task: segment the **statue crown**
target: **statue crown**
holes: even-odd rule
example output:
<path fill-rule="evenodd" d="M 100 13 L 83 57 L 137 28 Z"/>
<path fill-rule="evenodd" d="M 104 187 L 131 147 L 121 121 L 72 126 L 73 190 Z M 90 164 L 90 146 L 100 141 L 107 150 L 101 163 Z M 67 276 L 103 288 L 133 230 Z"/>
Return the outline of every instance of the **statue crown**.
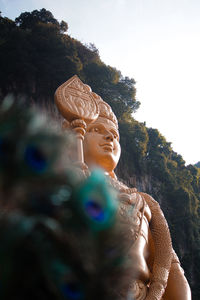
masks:
<path fill-rule="evenodd" d="M 58 88 L 55 93 L 55 99 L 57 106 L 63 117 L 69 121 L 76 119 L 83 119 L 86 123 L 90 123 L 95 121 L 98 117 L 102 117 L 108 119 L 113 122 L 115 126 L 118 130 L 118 121 L 109 104 L 104 101 L 101 97 L 92 91 L 91 87 L 85 84 L 81 81 L 77 75 L 75 75 L 60 86 Z"/>
<path fill-rule="evenodd" d="M 118 121 L 113 111 L 112 110 L 112 109 L 109 104 L 104 101 L 100 96 L 93 92 L 92 93 L 97 103 L 99 108 L 99 117 L 107 118 L 108 119 L 114 123 L 114 124 L 117 128 L 118 130 Z"/>

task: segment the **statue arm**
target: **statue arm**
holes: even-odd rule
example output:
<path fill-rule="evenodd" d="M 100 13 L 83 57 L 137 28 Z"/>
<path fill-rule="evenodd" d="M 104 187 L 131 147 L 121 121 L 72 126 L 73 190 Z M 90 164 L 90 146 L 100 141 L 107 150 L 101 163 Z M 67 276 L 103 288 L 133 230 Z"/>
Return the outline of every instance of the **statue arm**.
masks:
<path fill-rule="evenodd" d="M 145 300 L 160 300 L 164 294 L 167 284 L 170 269 L 173 255 L 173 251 L 170 233 L 169 228 L 167 222 L 159 205 L 152 197 L 144 193 L 140 193 L 144 198 L 146 202 L 149 206 L 152 214 L 152 217 L 150 223 L 150 228 L 154 242 L 155 248 L 155 255 L 153 267 L 151 280 L 148 294 Z"/>
<path fill-rule="evenodd" d="M 172 264 L 171 265 L 169 276 L 165 293 L 163 297 L 164 300 L 172 300 L 170 299 L 177 300 L 191 300 L 191 291 L 188 283 L 187 280 L 184 275 L 184 271 L 181 267 L 180 262 L 175 252 L 173 252 Z"/>

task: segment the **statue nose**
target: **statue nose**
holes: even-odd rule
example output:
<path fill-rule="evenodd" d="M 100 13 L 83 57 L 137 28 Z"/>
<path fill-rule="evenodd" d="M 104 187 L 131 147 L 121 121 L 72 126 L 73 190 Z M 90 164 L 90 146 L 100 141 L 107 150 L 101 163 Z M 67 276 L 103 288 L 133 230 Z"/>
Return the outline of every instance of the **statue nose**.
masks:
<path fill-rule="evenodd" d="M 104 136 L 104 139 L 107 140 L 113 141 L 113 136 L 111 132 L 107 132 Z"/>

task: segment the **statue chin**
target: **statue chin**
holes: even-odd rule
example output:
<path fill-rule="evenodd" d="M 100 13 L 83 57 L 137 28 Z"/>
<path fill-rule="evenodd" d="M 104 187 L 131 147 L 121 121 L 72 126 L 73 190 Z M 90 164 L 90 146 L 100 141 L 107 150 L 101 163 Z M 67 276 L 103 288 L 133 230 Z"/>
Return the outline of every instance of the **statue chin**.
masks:
<path fill-rule="evenodd" d="M 91 150 L 88 150 L 84 145 L 84 156 L 85 162 L 89 168 L 90 169 L 97 167 L 102 169 L 109 174 L 112 174 L 118 163 L 120 154 L 119 156 L 118 152 L 116 156 L 113 152 L 108 152 L 98 151 L 98 148 L 93 150 L 91 154 Z"/>
<path fill-rule="evenodd" d="M 90 161 L 85 160 L 86 165 L 90 168 L 88 169 L 100 168 L 104 171 L 109 174 L 112 173 L 116 166 L 115 162 L 112 160 L 104 160 L 96 161 L 92 161 L 88 160 Z"/>

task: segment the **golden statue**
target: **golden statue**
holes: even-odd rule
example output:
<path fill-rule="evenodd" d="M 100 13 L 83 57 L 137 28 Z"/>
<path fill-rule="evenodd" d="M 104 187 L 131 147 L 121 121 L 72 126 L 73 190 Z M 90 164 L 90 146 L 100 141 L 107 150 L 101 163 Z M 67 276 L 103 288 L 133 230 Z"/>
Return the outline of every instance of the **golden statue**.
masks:
<path fill-rule="evenodd" d="M 120 157 L 121 148 L 119 142 L 118 122 L 110 106 L 105 102 L 86 85 L 75 75 L 56 90 L 55 97 L 56 103 L 61 113 L 65 119 L 62 127 L 69 127 L 74 128 L 77 134 L 78 152 L 78 158 L 79 164 L 85 174 L 91 169 L 96 166 L 101 167 L 110 178 L 111 184 L 119 191 L 120 205 L 120 213 L 126 216 L 126 220 L 130 224 L 129 228 L 128 237 L 133 242 L 129 254 L 133 261 L 135 275 L 129 288 L 130 294 L 128 299 L 139 300 L 191 300 L 191 292 L 178 258 L 173 249 L 168 225 L 159 205 L 152 197 L 144 193 L 138 192 L 136 188 L 130 188 L 118 181 L 114 172 Z M 122 290 L 122 299 L 127 299 L 127 295 L 124 295 Z"/>

